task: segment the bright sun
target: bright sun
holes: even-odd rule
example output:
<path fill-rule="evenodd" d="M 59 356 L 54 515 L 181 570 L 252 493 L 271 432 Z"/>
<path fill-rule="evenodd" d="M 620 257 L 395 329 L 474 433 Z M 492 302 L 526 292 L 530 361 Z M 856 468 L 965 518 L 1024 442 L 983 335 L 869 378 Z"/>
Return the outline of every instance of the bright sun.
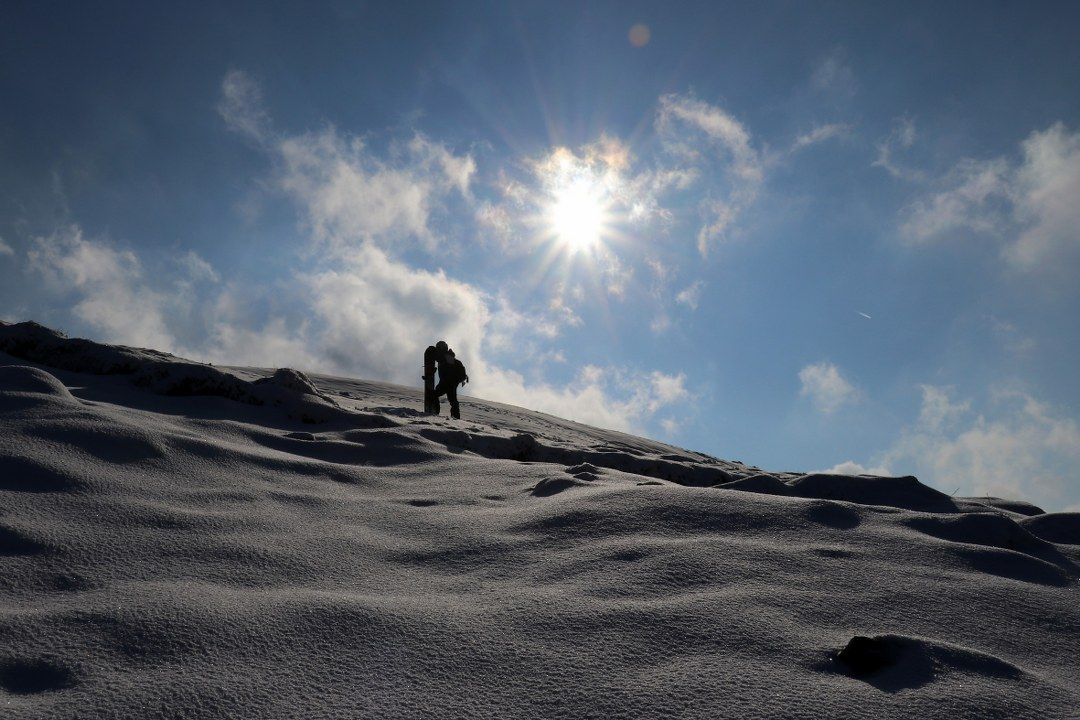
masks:
<path fill-rule="evenodd" d="M 591 250 L 598 244 L 604 234 L 609 219 L 603 189 L 590 178 L 579 176 L 566 182 L 555 190 L 548 211 L 548 221 L 555 236 L 570 250 L 577 252 Z"/>

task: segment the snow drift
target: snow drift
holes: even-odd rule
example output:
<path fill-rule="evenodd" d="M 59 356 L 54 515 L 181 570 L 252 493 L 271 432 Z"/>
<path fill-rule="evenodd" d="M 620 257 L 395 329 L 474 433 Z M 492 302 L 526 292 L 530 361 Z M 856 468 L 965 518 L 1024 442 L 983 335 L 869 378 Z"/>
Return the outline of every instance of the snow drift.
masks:
<path fill-rule="evenodd" d="M 1080 707 L 1080 514 L 1045 512 L 1021 501 L 948 497 L 914 479 L 772 472 L 506 405 L 464 397 L 461 421 L 423 416 L 420 389 L 279 370 L 212 367 L 157 352 L 70 339 L 33 323 L 0 325 L 0 708 L 11 718 L 807 717 L 1068 718 Z"/>

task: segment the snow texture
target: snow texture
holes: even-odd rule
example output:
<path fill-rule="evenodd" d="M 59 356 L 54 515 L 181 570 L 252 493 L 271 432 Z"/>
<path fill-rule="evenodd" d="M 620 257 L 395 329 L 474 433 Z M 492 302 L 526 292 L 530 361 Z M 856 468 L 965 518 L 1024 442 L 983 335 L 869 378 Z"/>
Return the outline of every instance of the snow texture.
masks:
<path fill-rule="evenodd" d="M 421 389 L 280 370 L 210 367 L 153 351 L 76 341 L 37 325 L 0 326 L 0 716 L 17 720 L 60 718 L 951 718 L 1076 718 L 1080 700 L 1080 516 L 996 498 L 950 498 L 912 479 L 772 472 L 474 397 L 462 399 L 462 421 L 423 415 Z"/>

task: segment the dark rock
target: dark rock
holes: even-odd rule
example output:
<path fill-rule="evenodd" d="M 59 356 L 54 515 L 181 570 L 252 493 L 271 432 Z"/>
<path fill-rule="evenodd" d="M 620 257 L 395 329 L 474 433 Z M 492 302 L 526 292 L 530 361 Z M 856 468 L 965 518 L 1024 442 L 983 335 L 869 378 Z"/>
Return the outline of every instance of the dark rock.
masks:
<path fill-rule="evenodd" d="M 846 666 L 851 674 L 855 676 L 871 675 L 892 664 L 894 660 L 892 649 L 889 644 L 878 638 L 873 638 L 862 636 L 855 636 L 848 643 L 836 656 L 837 661 Z"/>

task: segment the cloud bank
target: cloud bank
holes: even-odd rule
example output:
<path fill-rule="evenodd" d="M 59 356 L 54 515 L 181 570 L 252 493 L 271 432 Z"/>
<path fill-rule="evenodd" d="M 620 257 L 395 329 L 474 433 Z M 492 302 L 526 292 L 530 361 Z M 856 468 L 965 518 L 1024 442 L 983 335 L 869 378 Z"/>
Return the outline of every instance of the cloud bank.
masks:
<path fill-rule="evenodd" d="M 1000 243 L 1001 255 L 1011 268 L 1022 271 L 1052 271 L 1066 264 L 1073 268 L 1080 258 L 1080 182 L 1080 133 L 1071 132 L 1060 122 L 1042 131 L 1035 131 L 1021 143 L 1019 158 L 998 157 L 987 160 L 964 159 L 936 183 L 937 189 L 911 202 L 902 212 L 901 235 L 909 241 L 922 244 L 944 241 L 966 232 L 995 239 Z"/>

